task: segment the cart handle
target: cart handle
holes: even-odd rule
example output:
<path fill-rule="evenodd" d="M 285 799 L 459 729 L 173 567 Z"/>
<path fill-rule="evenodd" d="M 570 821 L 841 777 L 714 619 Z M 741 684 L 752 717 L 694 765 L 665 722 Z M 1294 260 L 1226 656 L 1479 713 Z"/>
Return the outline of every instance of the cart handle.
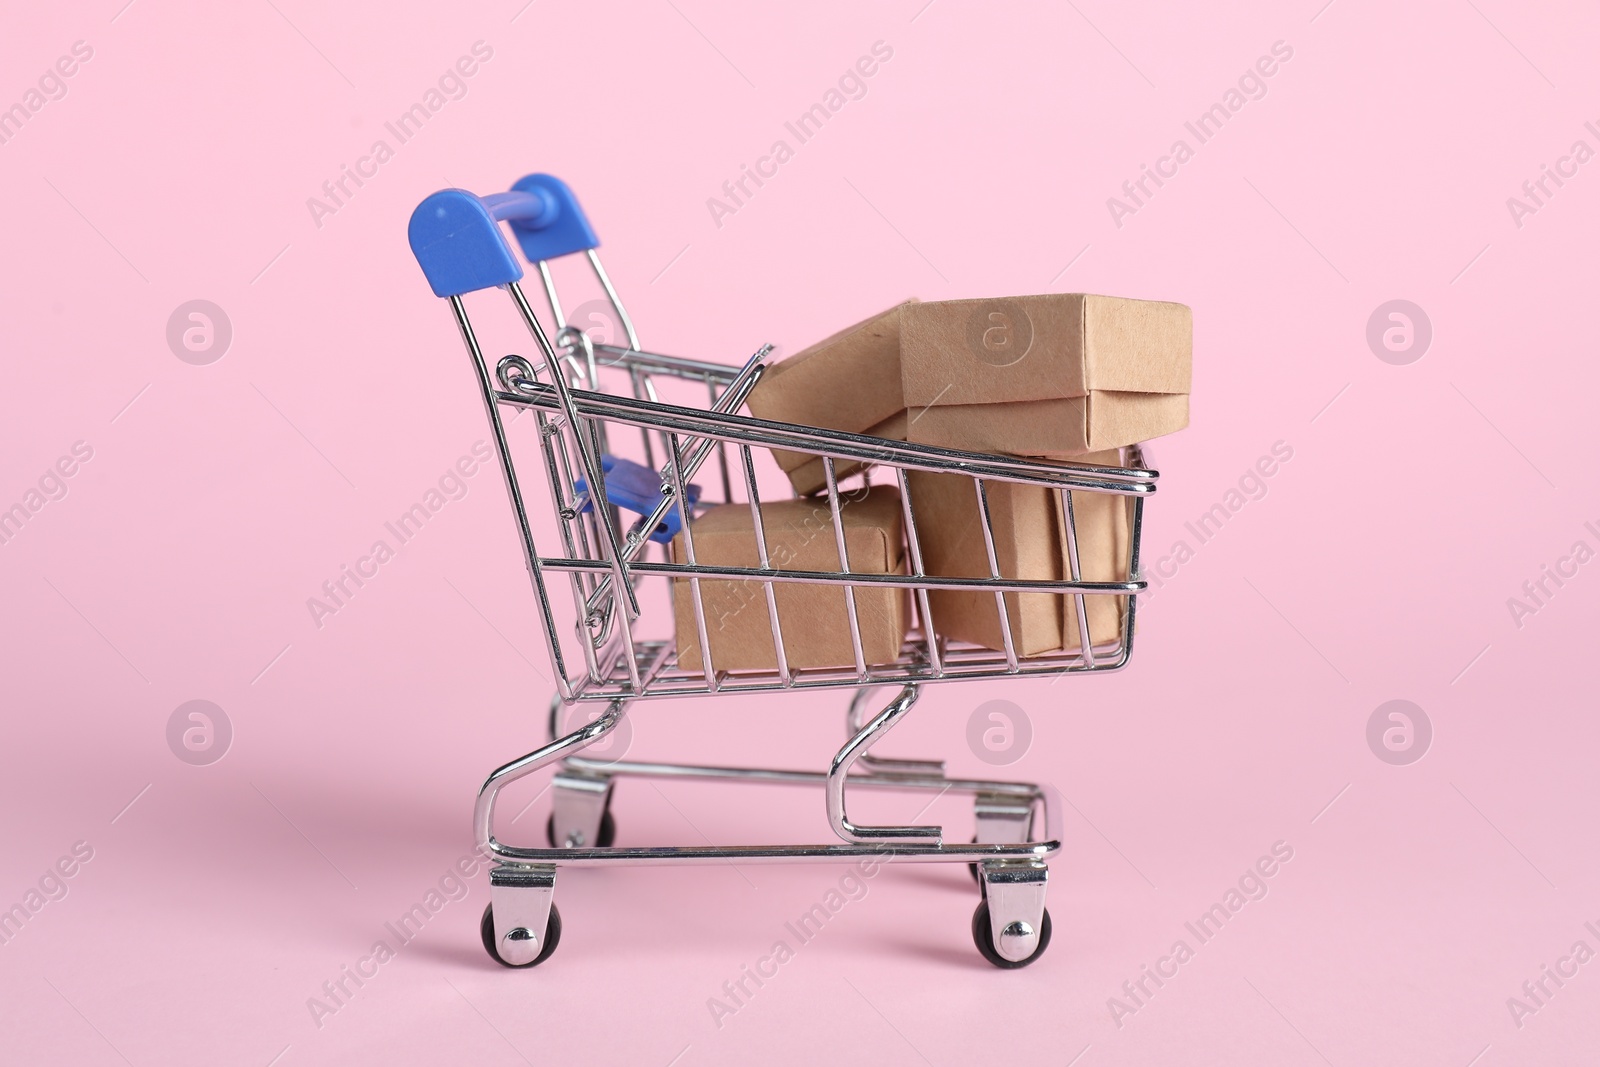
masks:
<path fill-rule="evenodd" d="M 549 174 L 528 174 L 515 183 L 510 193 L 494 194 L 484 199 L 497 202 L 490 212 L 497 218 L 508 219 L 527 262 L 535 263 L 597 248 L 600 241 L 574 195 L 565 182 Z M 497 213 L 498 204 L 507 204 L 511 214 L 501 215 Z"/>
<path fill-rule="evenodd" d="M 512 191 L 480 197 L 461 189 L 445 189 L 424 199 L 412 214 L 408 228 L 409 243 L 436 297 L 449 297 L 519 281 L 524 275 L 498 224 L 508 222 L 526 259 L 535 263 L 579 251 L 592 251 L 600 242 L 571 191 L 560 179 L 544 174 L 530 174 L 518 181 Z"/>

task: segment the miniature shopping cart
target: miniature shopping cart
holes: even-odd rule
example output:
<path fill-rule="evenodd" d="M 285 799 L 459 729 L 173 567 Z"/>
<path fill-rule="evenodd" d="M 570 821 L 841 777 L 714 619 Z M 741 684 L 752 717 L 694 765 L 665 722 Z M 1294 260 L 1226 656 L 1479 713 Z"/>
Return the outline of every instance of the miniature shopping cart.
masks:
<path fill-rule="evenodd" d="M 969 863 L 982 890 L 971 928 L 979 951 L 997 967 L 1021 967 L 1043 955 L 1052 933 L 1045 905 L 1046 861 L 1060 849 L 1059 812 L 1051 792 L 1034 784 L 947 778 L 942 762 L 877 758 L 869 750 L 913 709 L 921 686 L 938 682 L 1110 672 L 1128 663 L 1134 631 L 1142 505 L 1158 479 L 1137 446 L 1125 450 L 1122 467 L 1068 466 L 909 444 L 738 415 L 763 370 L 766 346 L 739 367 L 646 352 L 596 252 L 598 240 L 566 184 L 547 175 L 529 175 L 507 192 L 480 197 L 454 188 L 425 198 L 410 220 L 410 244 L 435 294 L 447 300 L 472 361 L 546 636 L 556 691 L 549 707 L 549 742 L 492 772 L 478 794 L 474 825 L 478 848 L 494 860 L 481 932 L 486 951 L 507 966 L 530 967 L 550 957 L 561 936 L 561 921 L 553 900 L 557 869 L 565 866 L 823 861 Z M 821 688 L 853 689 L 846 716 L 848 739 L 825 770 L 779 770 L 606 759 L 584 750 L 606 741 L 636 701 Z M 615 778 L 629 776 L 822 786 L 835 841 L 821 844 L 651 847 L 617 844 L 610 808 Z M 839 567 L 831 572 L 774 566 L 763 535 L 755 457 L 772 448 L 821 457 Z M 925 573 L 908 471 L 965 476 L 976 496 L 988 558 L 988 578 L 937 577 Z M 1040 487 L 1059 497 L 1067 565 L 1064 581 L 1003 578 L 996 557 L 987 486 L 1004 482 Z M 783 582 L 843 588 L 855 663 L 835 668 L 791 669 L 784 656 L 774 589 Z M 902 500 L 908 574 L 870 574 L 849 569 L 841 516 L 841 481 L 890 479 Z M 765 601 L 778 663 L 771 670 L 719 671 L 709 642 L 700 582 L 751 582 L 753 604 Z M 859 825 L 847 816 L 847 797 L 863 789 L 973 795 L 977 829 L 973 842 L 952 842 L 938 825 Z M 1112 494 L 1127 510 L 1126 581 L 1086 581 L 1080 571 L 1072 498 L 1079 493 Z M 735 567 L 693 562 L 694 508 L 712 503 L 747 503 L 753 516 L 759 566 Z M 1023 658 L 1013 645 L 1007 608 L 1021 592 L 1056 594 L 1076 612 L 1081 647 Z M 547 847 L 512 846 L 494 837 L 495 801 L 504 787 L 555 763 Z M 864 661 L 855 592 L 883 586 L 909 591 L 914 619 L 898 659 L 885 663 Z M 929 611 L 929 595 L 942 589 L 993 593 L 1004 639 L 1000 651 L 964 644 L 941 634 Z M 588 258 L 614 329 L 607 344 L 567 320 L 550 262 L 579 252 Z M 467 295 L 503 289 L 533 340 L 536 358 L 487 356 L 467 313 Z M 667 590 L 689 593 L 702 656 L 693 671 L 680 665 Z M 502 224 L 540 274 L 556 330 L 549 336 L 519 282 L 524 274 Z M 1086 597 L 1123 599 L 1116 638 L 1097 644 L 1088 638 Z M 536 525 L 524 493 L 547 497 L 554 526 Z M 893 695 L 880 710 L 867 704 L 869 693 L 889 686 Z M 687 559 L 675 563 L 666 543 L 680 533 Z M 623 484 L 619 464 L 647 474 Z"/>

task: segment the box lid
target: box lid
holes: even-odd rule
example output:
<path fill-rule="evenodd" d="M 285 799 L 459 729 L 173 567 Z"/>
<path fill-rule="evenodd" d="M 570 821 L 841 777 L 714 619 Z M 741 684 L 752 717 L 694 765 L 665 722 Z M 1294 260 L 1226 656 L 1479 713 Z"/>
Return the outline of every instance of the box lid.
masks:
<path fill-rule="evenodd" d="M 1009 403 L 1085 396 L 1098 390 L 1172 394 L 1189 392 L 1193 315 L 1182 304 L 1082 294 L 1047 294 L 1043 295 L 932 302 L 903 306 L 900 321 L 902 391 L 907 405 L 913 409 L 940 405 Z"/>

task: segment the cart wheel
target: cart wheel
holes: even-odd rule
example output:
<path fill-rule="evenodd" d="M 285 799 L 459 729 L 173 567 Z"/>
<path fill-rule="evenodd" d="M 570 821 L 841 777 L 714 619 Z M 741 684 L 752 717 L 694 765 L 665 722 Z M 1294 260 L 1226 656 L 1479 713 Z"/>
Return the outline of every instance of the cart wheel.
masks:
<path fill-rule="evenodd" d="M 999 954 L 993 940 L 988 900 L 984 900 L 978 906 L 972 919 L 972 934 L 977 948 L 988 962 L 1001 969 L 1014 969 L 1027 966 L 1040 958 L 1048 947 L 1052 936 L 1052 923 L 1048 909 L 1044 910 L 1037 946 L 1032 955 L 1020 961 L 1009 960 Z"/>
<path fill-rule="evenodd" d="M 615 826 L 613 817 L 608 807 L 603 814 L 598 832 L 598 838 L 593 847 L 608 848 L 614 844 L 615 836 Z M 565 847 L 555 840 L 554 825 L 554 817 L 553 812 L 547 821 L 547 840 L 552 848 Z"/>
<path fill-rule="evenodd" d="M 492 905 L 486 905 L 480 925 L 480 931 L 483 944 L 486 950 L 493 959 L 507 967 L 522 968 L 533 967 L 545 961 L 554 952 L 560 941 L 562 929 L 562 922 L 557 908 L 552 902 L 545 934 L 545 939 L 541 951 L 531 962 L 520 964 L 510 963 L 501 957 L 496 948 L 496 943 Z"/>

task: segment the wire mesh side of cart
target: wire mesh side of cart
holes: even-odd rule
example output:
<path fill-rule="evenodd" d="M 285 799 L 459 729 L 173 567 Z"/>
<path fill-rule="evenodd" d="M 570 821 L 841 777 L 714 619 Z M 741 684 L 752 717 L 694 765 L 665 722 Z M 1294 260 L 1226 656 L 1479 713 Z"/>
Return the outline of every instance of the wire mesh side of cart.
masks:
<path fill-rule="evenodd" d="M 542 356 L 543 368 L 519 356 L 502 357 L 491 372 L 460 296 L 449 300 L 477 371 L 541 616 L 557 687 L 564 702 L 630 700 L 699 694 L 1112 671 L 1124 666 L 1131 654 L 1136 614 L 1143 501 L 1157 482 L 1138 447 L 1126 449 L 1123 467 L 1072 466 L 922 446 L 733 415 L 761 373 L 764 348 L 741 369 L 590 342 L 567 328 L 551 346 L 519 286 L 505 285 Z M 759 566 L 735 567 L 695 562 L 692 521 L 681 534 L 685 559 L 679 563 L 647 537 L 660 513 L 623 528 L 624 518 L 613 506 L 594 507 L 578 483 L 596 484 L 600 455 L 627 449 L 660 474 L 664 509 L 687 498 L 690 482 L 713 458 L 711 490 L 699 503 L 746 504 L 751 510 Z M 815 498 L 839 553 L 837 570 L 790 570 L 774 564 L 763 532 L 762 499 L 758 454 L 775 448 L 822 458 L 827 492 Z M 913 470 L 960 476 L 971 482 L 987 558 L 987 577 L 947 577 L 926 573 L 915 497 L 907 476 Z M 1002 576 L 996 553 L 990 486 L 1002 482 L 1039 487 L 1057 496 L 1064 537 L 1065 575 L 1060 581 Z M 854 663 L 839 667 L 794 669 L 786 661 L 775 587 L 783 582 L 843 588 Z M 764 602 L 777 657 L 773 669 L 726 671 L 716 665 L 700 586 L 706 580 L 752 583 L 752 602 Z M 849 571 L 841 512 L 855 479 L 897 486 L 903 511 L 907 574 Z M 1089 635 L 1087 597 L 1116 597 L 1123 602 L 1115 637 L 1065 650 L 1023 657 L 1014 645 L 1009 594 L 1042 593 L 1068 597 L 1079 635 Z M 1078 494 L 1110 494 L 1125 508 L 1128 538 L 1117 581 L 1085 581 L 1078 554 Z M 891 662 L 867 662 L 855 605 L 857 591 L 877 587 L 907 590 L 913 620 L 899 656 Z M 1003 648 L 996 650 L 956 641 L 941 632 L 928 595 L 943 589 L 993 594 Z M 668 585 L 689 594 L 703 669 L 684 669 L 671 631 L 652 633 L 650 623 L 671 620 L 672 609 L 641 611 L 641 598 L 670 606 Z M 524 488 L 534 481 L 551 506 L 561 553 L 542 553 L 536 543 Z M 530 412 L 537 430 L 537 474 L 520 476 L 506 430 Z M 665 402 L 661 395 L 687 385 L 703 390 L 711 410 Z M 565 606 L 556 593 L 563 584 L 571 594 Z"/>

